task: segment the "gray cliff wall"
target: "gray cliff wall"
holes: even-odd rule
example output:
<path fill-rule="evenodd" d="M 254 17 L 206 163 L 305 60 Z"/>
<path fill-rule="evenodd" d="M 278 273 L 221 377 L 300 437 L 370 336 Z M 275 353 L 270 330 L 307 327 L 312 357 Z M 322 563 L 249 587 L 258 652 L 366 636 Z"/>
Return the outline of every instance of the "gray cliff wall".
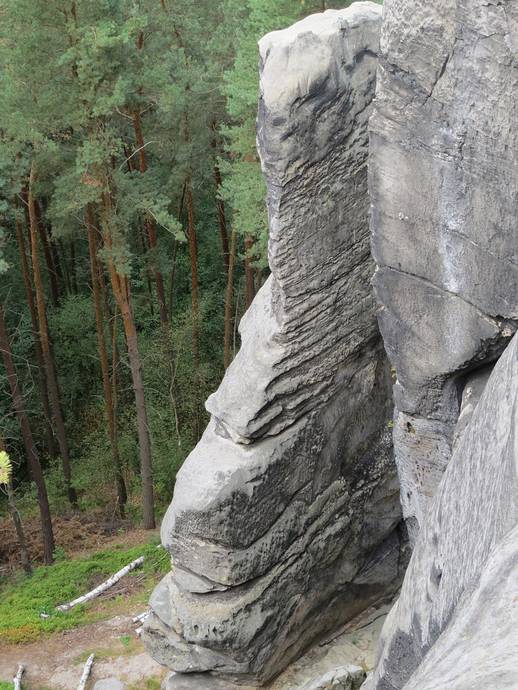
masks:
<path fill-rule="evenodd" d="M 392 610 L 383 629 L 378 663 L 373 679 L 367 687 L 371 690 L 502 690 L 518 687 L 518 479 L 518 334 L 498 362 L 483 392 L 457 442 L 455 450 L 419 535 L 397 604 Z"/>
<path fill-rule="evenodd" d="M 518 335 L 512 339 L 518 316 L 518 195 L 518 138 L 515 131 L 518 108 L 518 1 L 494 2 L 483 0 L 385 0 L 375 113 L 371 121 L 370 189 L 372 198 L 372 246 L 378 269 L 373 283 L 382 306 L 380 324 L 389 356 L 397 372 L 394 448 L 401 483 L 402 507 L 416 544 L 400 596 L 384 627 L 374 676 L 364 687 L 369 690 L 497 690 L 518 687 L 518 479 Z"/>
<path fill-rule="evenodd" d="M 516 67 L 518 3 L 475 0 L 385 0 L 375 113 L 371 122 L 370 192 L 372 199 L 372 246 L 377 268 L 374 284 L 381 306 L 380 325 L 388 355 L 397 373 L 394 445 L 401 483 L 403 512 L 414 539 L 451 455 L 454 430 L 466 376 L 474 369 L 499 357 L 515 330 L 518 317 L 518 245 L 516 241 L 518 140 L 515 133 L 518 102 Z"/>
<path fill-rule="evenodd" d="M 376 308 L 370 282 L 374 268 L 369 246 L 367 175 L 368 123 L 374 93 L 381 10 L 375 3 L 367 2 L 305 19 L 288 29 L 270 34 L 261 41 L 261 93 L 257 138 L 267 184 L 270 225 L 269 261 L 272 273 L 241 323 L 242 348 L 207 407 L 212 416 L 207 431 L 178 474 L 174 498 L 162 524 L 162 539 L 172 556 L 172 569 L 150 599 L 153 611 L 143 636 L 154 659 L 180 673 L 169 678 L 167 688 L 232 687 L 232 683 L 266 682 L 316 640 L 398 585 L 401 576 L 399 491 L 388 422 L 392 414 L 391 379 L 376 321 Z"/>

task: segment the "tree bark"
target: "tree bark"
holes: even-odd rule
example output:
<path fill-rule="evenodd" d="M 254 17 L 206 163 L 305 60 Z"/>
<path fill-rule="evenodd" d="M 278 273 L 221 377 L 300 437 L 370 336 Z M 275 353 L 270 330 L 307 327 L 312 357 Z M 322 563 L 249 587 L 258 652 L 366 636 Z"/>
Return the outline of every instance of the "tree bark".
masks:
<path fill-rule="evenodd" d="M 56 610 L 60 612 L 65 612 L 73 608 L 78 605 L 91 601 L 110 588 L 126 575 L 136 569 L 143 565 L 145 559 L 144 555 L 139 557 L 118 571 L 108 579 L 86 594 L 79 597 L 65 604 L 60 605 L 56 607 Z"/>
<path fill-rule="evenodd" d="M 70 274 L 71 276 L 70 281 L 73 294 L 78 294 L 77 270 L 76 269 L 76 254 L 75 243 L 72 239 L 70 242 Z"/>
<path fill-rule="evenodd" d="M 147 300 L 151 316 L 154 316 L 153 293 L 151 272 L 147 264 L 144 270 L 145 271 L 147 291 Z M 140 249 L 144 257 L 149 250 L 148 239 L 139 221 L 137 231 L 138 239 L 140 243 Z"/>
<path fill-rule="evenodd" d="M 7 493 L 8 509 L 14 524 L 19 546 L 20 556 L 20 561 L 23 569 L 27 575 L 32 575 L 32 567 L 24 529 L 20 514 L 17 508 L 12 477 L 10 475 L 6 487 Z M 0 435 L 0 451 L 6 451 L 5 443 Z"/>
<path fill-rule="evenodd" d="M 113 293 L 122 318 L 126 341 L 136 406 L 143 496 L 143 520 L 145 529 L 153 529 L 155 525 L 151 446 L 150 441 L 141 362 L 137 335 L 131 301 L 130 287 L 127 278 L 118 272 L 113 255 L 114 249 L 110 229 L 111 207 L 111 200 L 108 192 L 103 192 L 103 237 L 105 247 L 109 250 L 108 267 Z"/>
<path fill-rule="evenodd" d="M 25 671 L 25 667 L 23 664 L 19 664 L 16 675 L 13 679 L 13 690 L 22 690 L 22 678 Z"/>
<path fill-rule="evenodd" d="M 188 241 L 191 271 L 191 300 L 193 325 L 192 334 L 192 344 L 194 361 L 196 369 L 199 370 L 200 359 L 199 342 L 200 328 L 199 305 L 198 263 L 197 252 L 197 239 L 194 215 L 194 209 L 191 183 L 189 181 L 186 191 L 188 223 Z"/>
<path fill-rule="evenodd" d="M 229 260 L 229 266 L 227 276 L 227 283 L 225 305 L 224 332 L 224 368 L 227 369 L 230 364 L 232 359 L 231 352 L 231 347 L 233 328 L 232 320 L 233 308 L 233 285 L 235 261 L 237 250 L 237 231 L 233 227 L 231 237 L 231 244 Z"/>
<path fill-rule="evenodd" d="M 89 203 L 86 209 L 86 221 L 87 227 L 91 277 L 96 323 L 99 356 L 101 367 L 105 405 L 108 426 L 113 468 L 116 485 L 118 511 L 121 517 L 124 517 L 125 507 L 127 500 L 127 494 L 118 446 L 118 437 L 110 377 L 108 356 L 106 344 L 104 324 L 103 303 L 99 278 L 99 268 L 97 258 L 97 247 L 94 211 Z"/>
<path fill-rule="evenodd" d="M 147 171 L 147 161 L 140 113 L 135 111 L 132 118 L 139 159 L 139 169 L 142 174 Z M 168 322 L 168 316 L 163 277 L 161 272 L 156 266 L 154 272 L 156 285 L 160 319 L 162 326 L 167 326 Z M 156 223 L 153 217 L 147 212 L 144 219 L 144 223 L 148 238 L 150 248 L 155 255 L 152 260 L 156 263 L 157 259 L 156 255 L 158 242 L 156 228 Z"/>
<path fill-rule="evenodd" d="M 36 219 L 37 227 L 43 249 L 50 289 L 52 303 L 54 307 L 58 307 L 60 295 L 57 270 L 57 258 L 55 247 L 51 247 L 51 243 L 48 236 L 43 220 L 40 205 L 35 199 L 33 199 L 34 211 L 36 215 Z M 30 204 L 29 206 L 29 215 L 30 213 Z"/>
<path fill-rule="evenodd" d="M 86 688 L 93 664 L 94 662 L 95 656 L 92 652 L 88 658 L 85 664 L 80 680 L 77 690 L 84 690 Z"/>
<path fill-rule="evenodd" d="M 200 415 L 198 395 L 198 390 L 200 386 L 200 324 L 199 301 L 198 265 L 197 244 L 197 238 L 194 214 L 194 208 L 191 181 L 189 180 L 187 184 L 186 193 L 188 228 L 188 241 L 191 271 L 191 300 L 192 322 L 192 347 L 195 371 L 195 378 L 196 384 L 194 390 L 193 410 L 194 408 L 193 421 L 194 432 L 196 440 L 200 435 Z"/>
<path fill-rule="evenodd" d="M 245 278 L 246 282 L 245 297 L 245 304 L 247 310 L 249 308 L 255 296 L 254 272 L 252 264 L 252 258 L 250 254 L 254 241 L 250 235 L 245 235 L 245 258 L 244 262 L 245 266 Z"/>
<path fill-rule="evenodd" d="M 24 529 L 20 514 L 17 507 L 12 479 L 10 477 L 7 487 L 7 495 L 9 511 L 14 524 L 18 540 L 20 555 L 20 561 L 23 569 L 27 575 L 32 575 L 32 567 Z"/>
<path fill-rule="evenodd" d="M 168 288 L 169 296 L 168 308 L 171 315 L 173 313 L 174 297 L 175 276 L 177 264 L 178 246 L 179 243 L 175 240 L 174 243 L 173 256 L 171 272 L 169 278 L 169 290 Z"/>
<path fill-rule="evenodd" d="M 224 202 L 220 195 L 222 184 L 221 172 L 216 162 L 214 168 L 214 176 L 216 188 L 216 202 L 222 250 L 225 271 L 228 275 L 230 261 L 229 252 L 229 244 L 228 235 Z"/>
<path fill-rule="evenodd" d="M 47 451 L 50 457 L 56 456 L 56 448 L 55 441 L 52 429 L 52 418 L 48 395 L 43 354 L 39 337 L 38 326 L 38 322 L 29 267 L 26 252 L 26 248 L 24 234 L 21 220 L 17 217 L 16 222 L 16 233 L 20 259 L 21 270 L 31 322 L 36 359 L 38 370 L 38 382 L 44 415 L 45 421 L 45 430 Z"/>
<path fill-rule="evenodd" d="M 38 454 L 26 412 L 23 397 L 19 385 L 5 322 L 3 308 L 0 303 L 0 348 L 11 392 L 13 405 L 20 427 L 31 476 L 36 486 L 42 533 L 44 563 L 49 564 L 53 562 L 54 540 L 52 524 L 46 486 Z"/>
<path fill-rule="evenodd" d="M 68 499 L 73 507 L 77 508 L 77 496 L 71 480 L 71 471 L 69 451 L 63 415 L 61 407 L 59 387 L 51 349 L 41 271 L 38 250 L 38 219 L 33 190 L 36 174 L 34 162 L 31 167 L 28 194 L 32 261 L 38 318 L 40 339 L 45 365 L 45 369 L 50 402 L 52 410 L 60 452 Z"/>

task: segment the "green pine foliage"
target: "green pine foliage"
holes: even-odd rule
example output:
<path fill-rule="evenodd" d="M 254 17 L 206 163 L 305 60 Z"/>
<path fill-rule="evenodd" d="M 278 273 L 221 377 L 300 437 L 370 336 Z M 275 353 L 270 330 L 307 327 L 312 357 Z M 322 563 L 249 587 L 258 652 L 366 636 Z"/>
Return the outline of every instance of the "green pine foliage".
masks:
<path fill-rule="evenodd" d="M 197 441 L 207 419 L 202 403 L 223 375 L 223 338 L 226 283 L 217 206 L 218 193 L 224 199 L 228 235 L 234 227 L 240 236 L 235 276 L 234 347 L 239 347 L 236 325 L 244 309 L 244 236 L 254 238 L 253 259 L 266 274 L 267 223 L 264 186 L 255 145 L 255 124 L 258 95 L 258 39 L 266 32 L 279 29 L 322 7 L 321 0 L 131 0 L 2 0 L 0 32 L 0 299 L 4 305 L 13 353 L 26 408 L 47 479 L 52 511 L 68 511 L 59 457 L 48 453 L 39 372 L 16 232 L 21 223 L 30 264 L 26 205 L 29 170 L 33 164 L 37 176 L 34 187 L 60 293 L 58 305 L 51 300 L 51 272 L 41 242 L 39 248 L 50 334 L 71 456 L 72 476 L 82 510 L 103 509 L 113 512 L 114 484 L 93 305 L 85 212 L 88 205 L 93 206 L 96 222 L 109 228 L 112 245 L 99 248 L 105 284 L 105 335 L 116 400 L 119 451 L 129 494 L 127 516 L 138 522 L 141 514 L 137 420 L 128 358 L 120 315 L 114 324 L 115 303 L 107 270 L 111 259 L 128 282 L 141 357 L 154 468 L 155 489 L 160 514 L 171 499 L 177 470 Z M 19 505 L 24 516 L 36 512 L 34 491 L 30 485 L 24 447 L 4 370 L 0 365 L 0 432 L 13 463 Z M 188 249 L 187 182 L 193 193 L 200 303 L 199 364 L 192 347 L 191 260 Z M 170 316 L 166 330 L 160 324 L 154 276 L 162 274 Z M 146 238 L 146 224 L 152 218 L 159 242 L 151 249 Z M 136 141 L 135 114 L 139 115 L 144 147 Z M 222 189 L 216 190 L 215 163 L 224 175 Z M 141 152 L 145 153 L 146 171 L 141 170 Z M 326 7 L 344 6 L 333 0 Z"/>
<path fill-rule="evenodd" d="M 257 43 L 268 32 L 284 28 L 305 16 L 323 10 L 322 0 L 248 0 L 247 7 L 236 43 L 236 54 L 232 67 L 224 75 L 224 92 L 227 97 L 227 110 L 230 117 L 230 124 L 222 129 L 227 142 L 227 151 L 230 155 L 221 165 L 227 174 L 223 194 L 234 210 L 234 222 L 239 233 L 251 236 L 255 241 L 254 254 L 262 266 L 266 264 L 268 229 L 267 214 L 264 202 L 266 191 L 256 148 L 256 121 L 259 92 L 258 75 L 259 52 Z M 347 7 L 351 2 L 325 2 L 326 9 Z"/>

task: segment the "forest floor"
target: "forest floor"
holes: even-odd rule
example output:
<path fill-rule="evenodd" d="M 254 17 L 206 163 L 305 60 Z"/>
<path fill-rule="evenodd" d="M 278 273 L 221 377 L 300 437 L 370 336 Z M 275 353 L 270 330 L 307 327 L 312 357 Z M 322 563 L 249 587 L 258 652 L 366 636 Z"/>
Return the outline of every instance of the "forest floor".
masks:
<path fill-rule="evenodd" d="M 11 680 L 20 662 L 26 665 L 23 690 L 76 690 L 85 661 L 92 652 L 96 655 L 91 680 L 115 676 L 126 682 L 129 690 L 154 690 L 159 688 L 164 672 L 145 652 L 132 619 L 145 610 L 148 596 L 168 565 L 168 555 L 157 547 L 158 534 L 134 529 L 104 541 L 101 551 L 93 546 L 68 553 L 66 559 L 46 568 L 37 568 L 32 578 L 19 577 L 0 585 L 0 690 L 11 690 Z M 110 590 L 89 604 L 78 607 L 67 613 L 41 618 L 40 611 L 51 611 L 56 605 L 88 590 L 142 553 L 146 555 L 145 567 L 125 577 Z M 46 599 L 41 597 L 40 592 L 44 586 Z"/>
<path fill-rule="evenodd" d="M 132 618 L 142 612 L 142 607 L 134 604 L 125 613 L 100 622 L 53 634 L 33 643 L 0 646 L 0 679 L 4 681 L 6 689 L 13 687 L 7 682 L 15 673 L 19 663 L 24 663 L 27 669 L 24 684 L 25 690 L 76 690 L 86 659 L 91 653 L 95 653 L 91 684 L 96 680 L 114 676 L 127 683 L 129 690 L 158 690 L 165 671 L 146 653 L 141 642 L 136 635 Z"/>
<path fill-rule="evenodd" d="M 76 690 L 85 661 L 92 652 L 96 655 L 89 688 L 100 678 L 115 677 L 126 683 L 127 690 L 159 690 L 166 671 L 149 657 L 136 633 L 137 626 L 131 620 L 146 609 L 146 603 L 153 588 L 169 565 L 168 554 L 157 546 L 158 534 L 134 529 L 102 541 L 102 548 L 82 548 L 66 555 L 65 559 L 47 568 L 37 568 L 32 578 L 19 577 L 0 585 L 0 690 L 12 690 L 11 680 L 20 662 L 26 665 L 23 690 Z M 390 606 L 386 603 L 373 607 L 351 622 L 331 638 L 314 647 L 275 680 L 270 690 L 293 690 L 337 667 L 355 663 L 367 670 L 373 668 L 375 649 L 382 625 Z M 98 599 L 64 614 L 53 614 L 48 618 L 40 618 L 41 610 L 54 611 L 55 605 L 87 591 L 140 554 L 147 555 L 144 568 L 127 576 Z M 42 598 L 40 592 L 43 588 L 47 598 Z"/>
<path fill-rule="evenodd" d="M 151 659 L 136 635 L 132 617 L 143 609 L 134 605 L 121 614 L 97 623 L 54 634 L 42 640 L 24 645 L 13 645 L 0 647 L 0 679 L 6 679 L 13 675 L 18 663 L 26 663 L 28 670 L 24 687 L 28 690 L 76 690 L 85 660 L 92 651 L 97 655 L 89 687 L 93 687 L 95 680 L 113 676 L 125 682 L 128 690 L 158 690 L 166 673 L 164 669 Z M 316 646 L 279 676 L 269 690 L 297 690 L 310 680 L 318 678 L 333 669 L 351 664 L 359 665 L 369 671 L 373 667 L 376 644 L 384 621 L 390 606 L 385 604 L 369 609 L 330 639 Z M 7 690 L 13 686 L 0 683 L 0 690 Z"/>

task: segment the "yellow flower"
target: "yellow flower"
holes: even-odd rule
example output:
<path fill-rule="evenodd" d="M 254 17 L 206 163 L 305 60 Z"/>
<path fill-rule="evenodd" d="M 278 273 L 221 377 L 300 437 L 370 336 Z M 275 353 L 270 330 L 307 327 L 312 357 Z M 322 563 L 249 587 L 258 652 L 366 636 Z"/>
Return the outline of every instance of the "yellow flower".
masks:
<path fill-rule="evenodd" d="M 11 474 L 12 468 L 10 459 L 8 454 L 4 451 L 0 451 L 0 484 L 7 484 L 9 480 Z"/>

